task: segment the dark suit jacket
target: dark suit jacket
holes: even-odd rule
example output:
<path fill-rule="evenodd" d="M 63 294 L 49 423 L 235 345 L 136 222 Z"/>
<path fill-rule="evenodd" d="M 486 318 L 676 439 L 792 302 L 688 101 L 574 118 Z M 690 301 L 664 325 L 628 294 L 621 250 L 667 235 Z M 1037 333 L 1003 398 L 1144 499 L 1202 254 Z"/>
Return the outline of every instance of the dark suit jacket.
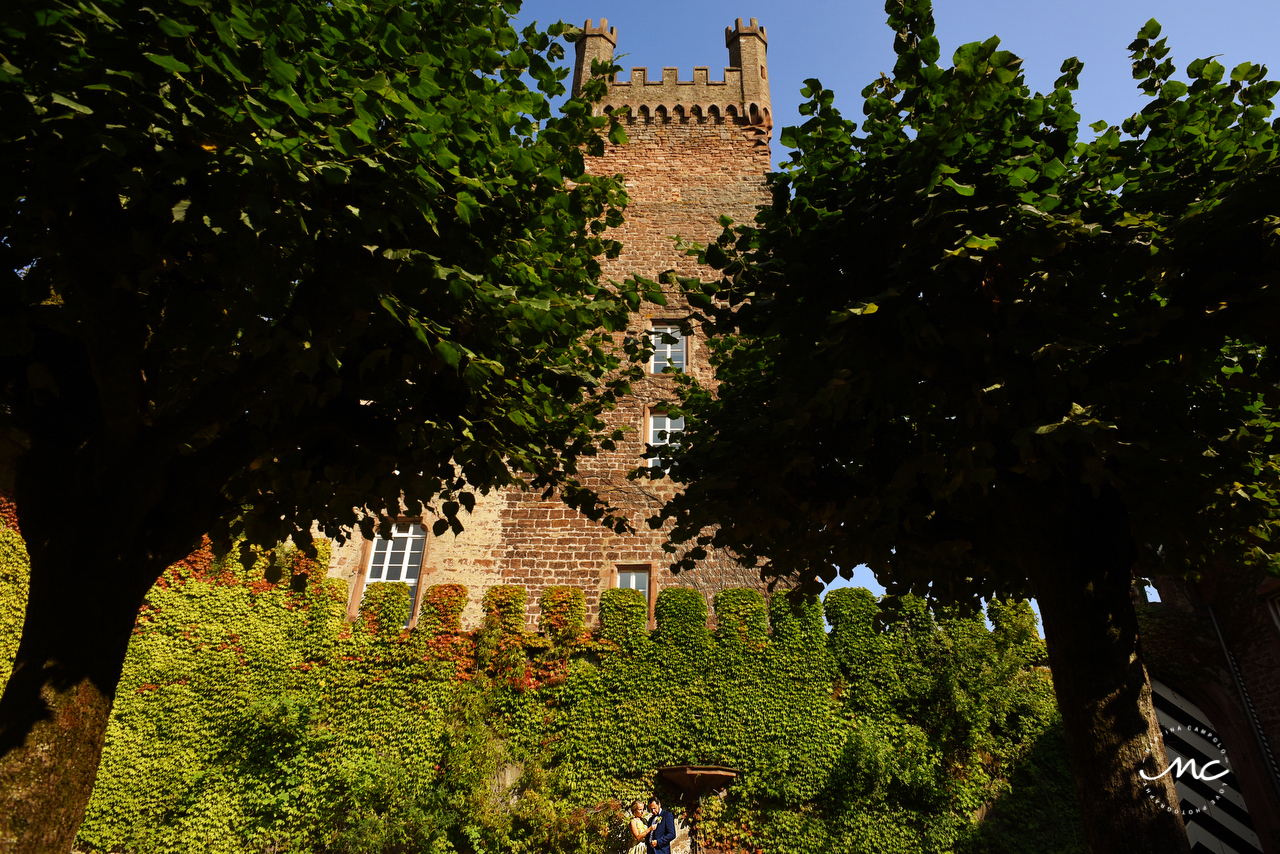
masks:
<path fill-rule="evenodd" d="M 677 835 L 673 814 L 664 808 L 654 820 L 654 829 L 648 837 L 655 843 L 649 850 L 655 854 L 670 854 L 670 845 Z"/>

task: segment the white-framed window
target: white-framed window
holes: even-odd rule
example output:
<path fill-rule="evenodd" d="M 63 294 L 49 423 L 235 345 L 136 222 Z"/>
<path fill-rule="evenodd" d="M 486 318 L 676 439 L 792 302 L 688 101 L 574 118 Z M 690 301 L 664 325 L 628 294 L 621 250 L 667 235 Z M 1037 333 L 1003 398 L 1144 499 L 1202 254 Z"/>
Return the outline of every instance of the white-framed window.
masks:
<path fill-rule="evenodd" d="M 657 374 L 668 368 L 678 371 L 684 371 L 687 366 L 687 341 L 678 324 L 654 324 L 650 334 L 654 353 L 651 363 L 651 372 Z"/>
<path fill-rule="evenodd" d="M 647 611 L 647 625 L 651 630 L 654 626 L 653 613 L 654 600 L 656 595 L 654 587 L 655 580 L 652 576 L 650 565 L 622 565 L 616 567 L 617 588 L 638 590 L 645 599 Z"/>
<path fill-rule="evenodd" d="M 650 570 L 646 568 L 628 567 L 621 567 L 618 571 L 618 581 L 617 586 L 620 588 L 637 590 L 643 594 L 647 602 L 649 598 Z"/>
<path fill-rule="evenodd" d="M 421 524 L 412 522 L 394 524 L 391 538 L 377 537 L 372 550 L 366 583 L 397 582 L 409 585 L 411 603 L 416 603 L 423 558 L 427 541 L 427 532 Z M 413 616 L 411 604 L 410 622 Z"/>
<path fill-rule="evenodd" d="M 665 413 L 651 413 L 649 419 L 648 443 L 655 451 L 659 446 L 669 444 L 680 433 L 684 430 L 684 417 L 673 417 Z M 654 468 L 662 466 L 660 460 L 655 457 L 649 459 L 649 466 Z"/>

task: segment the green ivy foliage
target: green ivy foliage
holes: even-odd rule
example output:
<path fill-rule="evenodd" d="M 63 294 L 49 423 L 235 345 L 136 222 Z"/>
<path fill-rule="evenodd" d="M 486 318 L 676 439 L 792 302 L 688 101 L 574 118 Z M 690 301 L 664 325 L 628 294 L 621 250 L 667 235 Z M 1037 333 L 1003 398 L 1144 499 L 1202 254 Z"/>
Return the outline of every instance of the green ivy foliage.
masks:
<path fill-rule="evenodd" d="M 545 637 L 524 632 L 524 589 L 495 586 L 485 595 L 486 621 L 477 632 L 462 632 L 458 620 L 467 590 L 454 584 L 427 589 L 417 628 L 404 630 L 410 602 L 404 584 L 370 584 L 355 624 L 344 621 L 345 584 L 324 577 L 325 549 L 314 562 L 289 547 L 259 554 L 251 567 L 202 552 L 165 572 L 139 615 L 79 847 L 87 852 L 238 854 L 242 852 L 606 852 L 620 841 L 620 804 L 664 787 L 655 770 L 673 764 L 724 764 L 741 771 L 724 798 L 708 797 L 696 813 L 665 796 L 686 819 L 697 819 L 705 842 L 728 851 L 962 853 L 1080 852 L 1079 821 L 1042 645 L 1025 603 L 993 602 L 987 618 L 931 610 L 909 596 L 890 610 L 865 590 L 834 590 L 823 603 L 747 590 L 724 590 L 715 597 L 716 628 L 708 632 L 705 601 L 695 590 L 664 589 L 656 602 L 657 630 L 648 632 L 645 598 L 631 589 L 605 592 L 598 633 L 584 632 L 581 590 L 551 587 L 540 599 Z M 26 556 L 16 532 L 0 529 L 0 614 L 21 596 Z M 16 639 L 18 627 L 8 620 L 0 648 Z"/>
<path fill-rule="evenodd" d="M 365 629 L 389 641 L 397 638 L 402 628 L 409 620 L 412 605 L 409 588 L 402 584 L 390 584 L 376 583 L 368 586 L 362 603 L 361 620 Z"/>
<path fill-rule="evenodd" d="M 14 662 L 21 633 L 27 596 L 29 561 L 25 546 L 17 531 L 0 523 L 0 690 L 7 682 Z"/>
<path fill-rule="evenodd" d="M 637 590 L 621 588 L 613 588 L 602 593 L 600 606 L 601 620 L 600 635 L 603 640 L 615 644 L 625 650 L 633 651 L 644 646 L 649 640 L 647 629 L 648 605 L 644 595 Z"/>
<path fill-rule="evenodd" d="M 0 492 L 0 692 L 7 682 L 13 666 L 22 628 L 27 597 L 29 570 L 29 557 L 18 529 L 16 507 L 4 492 Z"/>
<path fill-rule="evenodd" d="M 563 645 L 578 640 L 585 629 L 585 597 L 583 589 L 569 586 L 553 586 L 546 589 L 539 600 L 540 608 L 539 627 L 543 634 L 554 644 Z"/>
<path fill-rule="evenodd" d="M 424 594 L 419 613 L 419 627 L 433 634 L 456 633 L 460 631 L 460 619 L 467 602 L 467 590 L 464 586 L 455 584 L 441 584 L 430 587 Z"/>
<path fill-rule="evenodd" d="M 524 588 L 512 585 L 500 585 L 489 588 L 483 599 L 486 616 L 486 627 L 500 635 L 517 634 L 523 629 L 527 595 Z"/>

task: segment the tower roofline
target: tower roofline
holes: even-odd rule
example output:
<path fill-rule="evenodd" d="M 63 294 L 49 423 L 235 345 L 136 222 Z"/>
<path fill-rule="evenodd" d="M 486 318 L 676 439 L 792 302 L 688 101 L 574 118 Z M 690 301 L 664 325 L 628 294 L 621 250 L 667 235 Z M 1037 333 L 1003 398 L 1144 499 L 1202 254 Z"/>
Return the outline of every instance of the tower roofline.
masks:
<path fill-rule="evenodd" d="M 630 80 L 620 81 L 612 78 L 608 81 L 609 93 L 596 109 L 612 111 L 630 107 L 633 113 L 659 111 L 679 111 L 686 115 L 711 113 L 743 117 L 748 123 L 769 129 L 772 125 L 767 66 L 767 30 L 753 17 L 747 25 L 738 17 L 733 27 L 726 28 L 725 37 L 730 59 L 722 80 L 711 80 L 708 66 L 694 67 L 692 80 L 680 80 L 677 68 L 665 67 L 658 79 L 650 79 L 646 67 L 632 67 Z M 592 60 L 612 61 L 618 33 L 603 17 L 597 26 L 588 18 L 576 46 L 577 52 L 573 89 L 576 96 L 589 78 Z"/>
<path fill-rule="evenodd" d="M 596 36 L 601 37 L 609 41 L 611 45 L 616 47 L 617 41 L 617 32 L 616 28 L 608 27 L 608 23 L 606 18 L 601 18 L 599 26 L 594 26 L 591 19 L 587 19 L 583 27 L 583 37 L 592 36 Z"/>
<path fill-rule="evenodd" d="M 767 35 L 766 28 L 758 24 L 757 18 L 751 17 L 749 25 L 744 26 L 742 18 L 738 18 L 734 27 L 726 27 L 725 34 L 726 46 L 732 46 L 733 42 L 743 35 L 756 35 L 767 46 Z"/>

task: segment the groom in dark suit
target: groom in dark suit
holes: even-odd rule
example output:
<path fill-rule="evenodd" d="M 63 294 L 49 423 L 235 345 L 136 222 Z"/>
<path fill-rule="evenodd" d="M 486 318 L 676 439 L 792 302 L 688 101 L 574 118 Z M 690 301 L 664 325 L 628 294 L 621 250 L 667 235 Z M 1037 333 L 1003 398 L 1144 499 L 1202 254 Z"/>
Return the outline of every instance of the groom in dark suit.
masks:
<path fill-rule="evenodd" d="M 648 804 L 652 817 L 650 823 L 652 830 L 649 835 L 648 845 L 652 854 L 670 854 L 670 844 L 677 836 L 673 814 L 662 807 L 660 801 L 655 797 L 650 797 Z"/>

